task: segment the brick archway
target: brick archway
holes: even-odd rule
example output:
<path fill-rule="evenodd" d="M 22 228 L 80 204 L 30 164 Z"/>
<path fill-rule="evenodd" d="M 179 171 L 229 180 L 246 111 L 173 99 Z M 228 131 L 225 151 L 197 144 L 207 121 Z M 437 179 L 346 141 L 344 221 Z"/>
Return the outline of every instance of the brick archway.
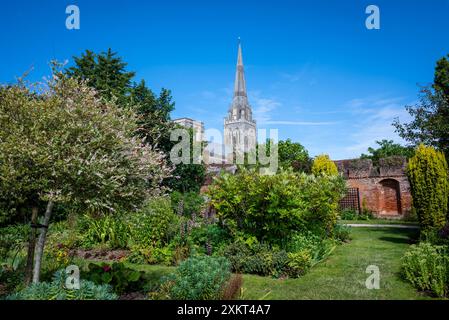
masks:
<path fill-rule="evenodd" d="M 390 216 L 397 215 L 402 215 L 401 195 L 400 188 L 400 184 L 397 180 L 393 179 L 384 179 L 379 182 L 379 215 L 386 215 Z"/>

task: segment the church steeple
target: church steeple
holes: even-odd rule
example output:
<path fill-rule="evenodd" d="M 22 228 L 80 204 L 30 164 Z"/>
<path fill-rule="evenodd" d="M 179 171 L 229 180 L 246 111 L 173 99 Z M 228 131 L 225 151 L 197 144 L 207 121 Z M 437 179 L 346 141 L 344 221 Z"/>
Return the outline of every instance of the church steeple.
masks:
<path fill-rule="evenodd" d="M 244 73 L 244 69 L 242 52 L 242 48 L 241 43 L 239 38 L 238 52 L 237 63 L 237 67 L 235 80 L 234 93 L 234 97 L 241 96 L 245 97 L 247 96 L 246 87 L 246 83 Z"/>
<path fill-rule="evenodd" d="M 253 120 L 251 107 L 248 101 L 243 61 L 242 48 L 239 37 L 237 65 L 234 88 L 234 96 L 228 112 L 228 116 L 224 120 L 224 131 L 225 145 L 227 149 L 227 154 L 234 154 L 234 152 L 240 153 L 255 150 L 256 142 L 256 131 L 257 133 L 256 122 Z"/>

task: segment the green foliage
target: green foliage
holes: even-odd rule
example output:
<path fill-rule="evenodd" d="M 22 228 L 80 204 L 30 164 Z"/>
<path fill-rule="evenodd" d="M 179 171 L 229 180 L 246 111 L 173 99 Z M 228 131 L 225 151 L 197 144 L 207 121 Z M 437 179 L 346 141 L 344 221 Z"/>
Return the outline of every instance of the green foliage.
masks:
<path fill-rule="evenodd" d="M 172 176 L 164 181 L 164 182 L 171 190 L 176 191 L 183 193 L 194 192 L 199 193 L 200 189 L 203 185 L 206 175 L 206 169 L 205 165 L 200 163 L 196 164 L 199 159 L 193 158 L 197 156 L 194 153 L 194 149 L 192 146 L 190 149 L 189 163 L 182 163 L 174 165 L 175 168 L 172 173 Z M 190 146 L 197 144 L 200 149 L 204 150 L 207 142 L 198 143 L 195 139 L 195 134 L 193 128 L 188 128 L 190 142 Z M 179 142 L 172 142 L 173 146 Z M 187 129 L 180 126 L 178 127 L 181 129 Z"/>
<path fill-rule="evenodd" d="M 16 259 L 20 254 L 21 251 L 26 248 L 26 244 L 28 240 L 28 235 L 31 228 L 27 225 L 13 225 L 4 228 L 0 228 L 0 262 L 9 261 L 9 266 L 16 266 Z"/>
<path fill-rule="evenodd" d="M 197 247 L 197 251 L 207 254 L 213 254 L 218 251 L 231 240 L 231 238 L 228 232 L 217 224 L 205 224 L 197 228 L 193 228 L 190 233 L 188 237 L 190 242 Z"/>
<path fill-rule="evenodd" d="M 65 287 L 66 275 L 65 270 L 56 271 L 52 282 L 42 282 L 30 285 L 30 286 L 18 292 L 7 297 L 8 300 L 116 300 L 117 296 L 111 291 L 111 287 L 108 285 L 96 285 L 89 281 L 80 279 L 80 289 L 76 290 L 66 289 Z"/>
<path fill-rule="evenodd" d="M 109 215 L 96 218 L 86 215 L 83 219 L 81 228 L 82 238 L 82 245 L 89 248 L 99 244 L 106 245 L 112 249 L 126 248 L 128 242 L 130 230 L 129 226 L 123 221 L 123 217 L 119 216 L 111 216 Z"/>
<path fill-rule="evenodd" d="M 205 202 L 204 196 L 196 192 L 192 192 L 182 193 L 177 191 L 171 192 L 171 202 L 173 210 L 177 213 L 181 215 L 186 215 L 184 216 L 190 217 L 195 214 L 198 215 L 201 213 L 203 208 L 204 208 Z"/>
<path fill-rule="evenodd" d="M 300 251 L 288 253 L 287 273 L 290 277 L 295 278 L 299 277 L 305 274 L 312 265 L 312 258 L 309 250 L 302 250 Z"/>
<path fill-rule="evenodd" d="M 312 167 L 312 173 L 317 176 L 324 175 L 326 175 L 331 176 L 338 175 L 338 169 L 335 163 L 331 160 L 330 159 L 328 155 L 319 155 L 314 159 Z"/>
<path fill-rule="evenodd" d="M 340 213 L 340 218 L 343 220 L 355 220 L 358 218 L 359 214 L 356 210 L 352 209 L 343 209 Z"/>
<path fill-rule="evenodd" d="M 151 200 L 139 211 L 129 215 L 127 221 L 129 225 L 130 232 L 130 236 L 134 244 L 156 247 L 168 244 L 176 231 L 174 229 L 178 224 L 178 217 L 172 208 L 170 198 L 166 197 L 159 197 Z"/>
<path fill-rule="evenodd" d="M 304 274 L 310 267 L 318 263 L 328 256 L 335 246 L 333 240 L 323 240 L 310 232 L 304 234 L 296 233 L 289 239 L 286 245 L 282 248 L 256 242 L 242 241 L 237 241 L 228 245 L 223 252 L 224 256 L 228 258 L 235 272 L 277 277 L 288 276 L 294 278 Z"/>
<path fill-rule="evenodd" d="M 240 231 L 250 236 L 254 236 L 260 241 L 266 241 L 270 243 L 281 243 L 294 231 L 312 229 L 325 236 L 332 236 L 332 231 L 338 216 L 338 202 L 343 197 L 345 190 L 345 182 L 340 176 L 310 176 L 286 171 L 270 176 L 263 176 L 249 170 L 243 170 L 236 175 L 224 174 L 215 180 L 208 192 L 213 207 L 217 210 L 217 214 L 220 220 L 234 236 Z"/>
<path fill-rule="evenodd" d="M 103 52 L 98 54 L 88 50 L 79 57 L 74 57 L 75 65 L 66 70 L 66 75 L 86 81 L 89 86 L 93 88 L 109 101 L 114 97 L 117 98 L 120 104 L 125 103 L 132 79 L 136 73 L 126 71 L 127 63 L 123 62 L 122 58 L 117 57 L 117 53 L 114 52 L 109 48 L 107 52 Z"/>
<path fill-rule="evenodd" d="M 335 226 L 334 233 L 334 237 L 341 242 L 346 242 L 350 240 L 351 240 L 351 228 L 348 226 L 340 224 L 338 224 Z"/>
<path fill-rule="evenodd" d="M 137 135 L 147 143 L 152 146 L 168 154 L 173 144 L 170 140 L 170 131 L 174 126 L 170 120 L 170 113 L 175 109 L 170 90 L 162 89 L 158 97 L 147 86 L 143 79 L 138 83 L 131 83 L 136 73 L 126 71 L 127 63 L 109 48 L 107 52 L 97 53 L 88 50 L 79 57 L 74 57 L 75 65 L 65 70 L 65 72 L 68 76 L 86 81 L 87 85 L 95 89 L 101 96 L 107 100 L 117 99 L 117 104 L 123 107 L 130 106 L 137 114 L 137 123 L 139 127 Z"/>
<path fill-rule="evenodd" d="M 376 144 L 380 147 L 376 149 L 369 147 L 368 150 L 369 154 L 362 154 L 360 159 L 371 159 L 374 166 L 379 166 L 380 160 L 386 158 L 394 156 L 399 156 L 404 157 L 408 159 L 413 156 L 414 152 L 413 148 L 409 147 L 405 147 L 401 145 L 396 143 L 392 140 L 384 140 L 380 141 L 376 141 Z"/>
<path fill-rule="evenodd" d="M 285 141 L 279 141 L 278 146 L 278 152 L 279 166 L 284 169 L 293 168 L 294 171 L 303 172 L 310 172 L 311 168 L 311 160 L 309 156 L 308 151 L 299 143 L 295 143 L 288 139 Z"/>
<path fill-rule="evenodd" d="M 422 242 L 418 245 L 413 245 L 409 251 L 405 255 L 402 259 L 402 268 L 403 276 L 417 288 L 422 291 L 429 291 L 439 297 L 444 297 L 448 295 L 449 285 L 449 255 L 446 247 L 436 246 L 432 246 L 430 243 Z"/>
<path fill-rule="evenodd" d="M 143 286 L 144 272 L 140 272 L 127 267 L 122 263 L 105 264 L 107 263 L 98 264 L 92 263 L 88 267 L 88 271 L 83 276 L 88 280 L 98 285 L 102 285 L 105 284 L 110 285 L 117 294 L 122 294 L 126 292 L 130 292 L 142 290 Z"/>
<path fill-rule="evenodd" d="M 159 182 L 169 174 L 161 154 L 157 153 L 134 137 L 137 128 L 135 115 L 132 111 L 118 108 L 116 104 L 96 98 L 96 92 L 73 79 L 69 79 L 56 72 L 51 80 L 46 84 L 48 88 L 18 85 L 1 90 L 0 99 L 0 173 L 0 198 L 15 199 L 19 202 L 25 202 L 37 198 L 44 202 L 68 203 L 81 209 L 98 212 L 108 212 L 119 209 L 133 209 L 151 194 L 160 192 Z M 35 94 L 35 90 L 41 94 Z"/>
<path fill-rule="evenodd" d="M 413 106 L 406 106 L 407 111 L 411 116 L 413 120 L 409 123 L 401 124 L 397 118 L 393 124 L 401 137 L 409 142 L 413 145 L 418 145 L 422 143 L 434 147 L 438 150 L 444 152 L 446 159 L 449 159 L 449 76 L 449 63 L 448 58 L 444 57 L 436 63 L 434 82 L 432 87 L 427 87 L 421 90 L 420 98 L 420 102 Z"/>
<path fill-rule="evenodd" d="M 448 212 L 449 187 L 448 172 L 448 166 L 443 154 L 437 151 L 433 148 L 420 145 L 417 149 L 414 157 L 410 159 L 407 172 L 411 187 L 411 191 L 413 200 L 413 205 L 416 211 L 423 231 L 426 232 L 434 230 L 438 231 L 444 227 Z"/>
<path fill-rule="evenodd" d="M 176 272 L 170 275 L 165 279 L 167 295 L 172 299 L 179 300 L 217 300 L 221 298 L 224 289 L 231 276 L 231 270 L 229 261 L 222 257 L 217 257 L 203 256 L 201 257 L 191 258 L 181 263 Z"/>

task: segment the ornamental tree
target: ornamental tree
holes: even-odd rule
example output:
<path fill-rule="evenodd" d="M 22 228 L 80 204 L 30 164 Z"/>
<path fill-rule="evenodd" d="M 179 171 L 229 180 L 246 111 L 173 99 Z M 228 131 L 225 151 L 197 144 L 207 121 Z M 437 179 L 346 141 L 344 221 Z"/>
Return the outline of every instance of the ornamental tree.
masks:
<path fill-rule="evenodd" d="M 55 73 L 49 81 L 43 84 L 26 86 L 22 83 L 0 89 L 0 198 L 10 198 L 21 199 L 26 204 L 28 198 L 35 198 L 46 203 L 46 209 L 42 219 L 39 237 L 34 252 L 33 282 L 39 282 L 40 268 L 47 230 L 55 203 L 62 203 L 74 205 L 83 210 L 105 214 L 112 214 L 120 210 L 133 210 L 139 208 L 145 199 L 162 191 L 159 187 L 161 181 L 169 175 L 163 156 L 136 138 L 137 124 L 136 117 L 132 111 L 117 107 L 114 101 L 108 101 L 99 98 L 97 93 L 84 82 L 68 78 L 60 73 Z"/>
<path fill-rule="evenodd" d="M 338 175 L 338 169 L 335 163 L 331 160 L 330 159 L 328 155 L 319 155 L 314 159 L 312 167 L 312 173 L 317 176 L 323 175 L 327 175 L 331 176 Z"/>

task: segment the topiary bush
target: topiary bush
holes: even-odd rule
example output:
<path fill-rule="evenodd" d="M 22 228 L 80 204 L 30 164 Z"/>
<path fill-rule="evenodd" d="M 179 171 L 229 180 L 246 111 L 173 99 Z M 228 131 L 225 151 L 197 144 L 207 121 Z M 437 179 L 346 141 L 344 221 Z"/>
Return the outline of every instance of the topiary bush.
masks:
<path fill-rule="evenodd" d="M 80 280 L 80 290 L 65 289 L 66 274 L 65 270 L 60 270 L 55 273 L 52 283 L 42 282 L 35 284 L 33 284 L 18 292 L 7 297 L 7 300 L 116 300 L 117 296 L 112 291 L 111 285 L 96 285 L 92 282 L 84 280 Z"/>
<path fill-rule="evenodd" d="M 434 246 L 427 242 L 423 242 L 418 245 L 413 245 L 410 250 L 406 253 L 402 259 L 402 273 L 405 279 L 409 281 L 418 289 L 422 291 L 429 291 L 439 297 L 444 297 L 448 295 L 449 289 L 449 256 L 447 247 L 439 246 Z"/>
<path fill-rule="evenodd" d="M 444 227 L 448 212 L 449 185 L 448 176 L 448 166 L 444 154 L 435 150 L 433 147 L 428 147 L 422 144 L 416 149 L 415 156 L 411 158 L 408 164 L 407 172 L 411 187 L 411 192 L 413 200 L 413 205 L 416 211 L 421 227 L 422 234 L 425 238 L 430 233 L 438 231 Z"/>
<path fill-rule="evenodd" d="M 228 260 L 223 257 L 218 257 L 202 256 L 200 257 L 190 258 L 180 264 L 176 272 L 165 278 L 161 289 L 165 291 L 165 295 L 171 299 L 180 300 L 217 300 L 221 298 L 227 283 L 231 277 L 231 266 Z"/>

